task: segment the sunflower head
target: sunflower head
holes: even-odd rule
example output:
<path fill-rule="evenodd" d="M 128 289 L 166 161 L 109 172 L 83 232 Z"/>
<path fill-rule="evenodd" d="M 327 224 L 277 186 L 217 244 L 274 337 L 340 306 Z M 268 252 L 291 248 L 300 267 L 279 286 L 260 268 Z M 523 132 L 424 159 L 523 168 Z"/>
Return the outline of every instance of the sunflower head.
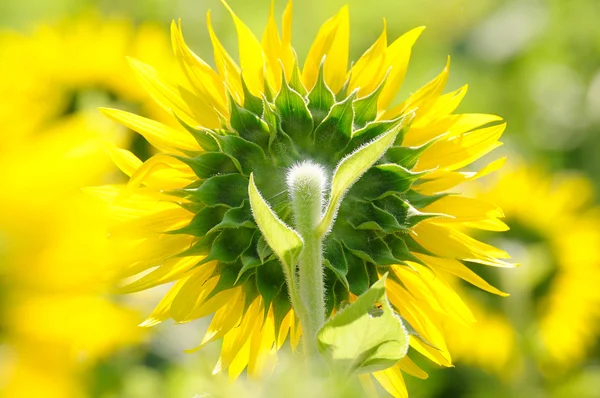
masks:
<path fill-rule="evenodd" d="M 143 134 L 159 152 L 143 163 L 126 150 L 110 148 L 111 157 L 131 178 L 127 185 L 106 187 L 91 190 L 111 201 L 119 221 L 114 236 L 135 231 L 122 253 L 123 276 L 146 273 L 123 290 L 133 292 L 172 281 L 177 281 L 145 324 L 150 325 L 172 317 L 179 323 L 216 313 L 202 344 L 225 337 L 218 370 L 228 367 L 235 377 L 246 367 L 254 374 L 262 352 L 279 349 L 290 330 L 294 347 L 302 331 L 312 337 L 331 314 L 340 313 L 319 332 L 321 346 L 340 331 L 344 321 L 362 307 L 366 328 L 374 322 L 394 323 L 392 334 L 404 336 L 384 367 L 366 366 L 363 371 L 383 370 L 405 355 L 408 344 L 407 330 L 423 339 L 409 340 L 416 349 L 443 365 L 451 365 L 440 330 L 443 314 L 469 320 L 471 315 L 438 273 L 456 275 L 494 291 L 460 262 L 465 261 L 504 267 L 506 253 L 468 237 L 457 226 L 502 230 L 501 213 L 495 207 L 443 191 L 493 171 L 502 159 L 476 173 L 457 171 L 496 147 L 504 126 L 496 115 L 452 114 L 466 92 L 466 87 L 442 96 L 448 76 L 449 62 L 442 73 L 403 102 L 390 108 L 405 75 L 411 48 L 423 28 L 413 29 L 388 45 L 386 30 L 348 71 L 348 13 L 347 6 L 322 26 L 301 70 L 291 44 L 291 1 L 284 12 L 281 37 L 272 12 L 261 43 L 228 6 L 238 31 L 240 59 L 239 66 L 223 48 L 207 19 L 215 57 L 216 71 L 186 47 L 179 24 L 172 24 L 173 47 L 184 80 L 172 83 L 151 67 L 132 59 L 132 67 L 153 98 L 175 116 L 177 128 L 117 110 L 103 110 L 106 115 Z M 395 366 L 376 375 L 385 386 L 398 386 L 399 368 Z M 314 325 L 305 322 L 302 312 L 323 313 Z M 404 369 L 422 375 L 411 361 Z M 302 283 L 315 283 L 320 288 L 307 290 Z"/>

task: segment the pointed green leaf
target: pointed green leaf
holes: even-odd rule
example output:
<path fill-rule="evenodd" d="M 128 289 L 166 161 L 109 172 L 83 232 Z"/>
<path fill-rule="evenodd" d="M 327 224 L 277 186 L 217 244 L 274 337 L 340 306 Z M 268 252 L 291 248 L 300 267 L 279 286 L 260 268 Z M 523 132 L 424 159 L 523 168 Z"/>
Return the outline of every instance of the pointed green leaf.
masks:
<path fill-rule="evenodd" d="M 220 135 L 214 135 L 222 152 L 230 156 L 244 175 L 249 175 L 252 171 L 265 165 L 267 159 L 263 150 L 259 145 L 239 137 L 231 135 L 224 136 Z"/>
<path fill-rule="evenodd" d="M 242 73 L 242 86 L 244 94 L 244 108 L 258 116 L 262 115 L 263 111 L 263 104 L 261 99 L 253 95 L 249 90 Z"/>
<path fill-rule="evenodd" d="M 369 373 L 386 369 L 394 365 L 406 355 L 408 348 L 409 336 L 402 322 L 394 312 L 386 297 L 385 288 L 385 283 L 386 275 L 374 284 L 369 290 L 327 322 L 318 333 L 318 349 L 335 370 L 348 374 Z"/>
<path fill-rule="evenodd" d="M 258 241 L 257 246 L 257 252 L 262 262 L 264 263 L 267 259 L 269 257 L 273 254 L 273 251 L 265 240 L 263 235 L 261 235 Z"/>
<path fill-rule="evenodd" d="M 290 87 L 303 96 L 306 96 L 307 92 L 307 91 L 302 81 L 300 76 L 300 72 L 296 61 L 293 68 L 292 76 L 289 82 Z"/>
<path fill-rule="evenodd" d="M 268 309 L 272 301 L 276 298 L 280 291 L 284 287 L 285 279 L 281 266 L 277 260 L 273 260 L 261 265 L 256 268 L 256 280 L 258 289 L 264 301 L 266 309 Z"/>
<path fill-rule="evenodd" d="M 232 263 L 221 262 L 218 264 L 213 275 L 213 276 L 220 275 L 219 282 L 218 280 L 217 284 L 213 289 L 207 296 L 204 301 L 206 301 L 213 297 L 220 292 L 234 287 L 236 283 L 238 273 L 241 267 L 241 262 L 237 261 Z"/>
<path fill-rule="evenodd" d="M 323 152 L 324 156 L 319 160 L 327 162 L 331 161 L 331 153 L 336 153 L 342 151 L 348 144 L 352 135 L 354 112 L 352 102 L 357 92 L 355 92 L 343 101 L 334 105 L 325 118 L 314 131 L 314 144 L 316 148 L 325 148 L 328 150 Z"/>
<path fill-rule="evenodd" d="M 281 117 L 281 128 L 287 135 L 291 137 L 294 142 L 308 146 L 311 134 L 313 130 L 313 120 L 303 97 L 298 92 L 294 90 L 286 83 L 284 78 L 282 87 L 275 100 L 275 104 Z"/>
<path fill-rule="evenodd" d="M 369 122 L 376 120 L 378 109 L 378 100 L 381 93 L 385 85 L 387 78 L 387 76 L 374 91 L 368 95 L 355 101 L 354 100 L 355 118 L 354 122 L 356 127 L 361 128 Z"/>
<path fill-rule="evenodd" d="M 241 206 L 235 207 L 228 210 L 223 216 L 221 220 L 218 224 L 212 228 L 216 230 L 218 229 L 229 228 L 238 228 L 242 227 L 249 228 L 255 228 L 249 203 L 247 200 L 244 200 Z"/>
<path fill-rule="evenodd" d="M 343 198 L 346 192 L 372 165 L 376 163 L 379 159 L 393 143 L 398 133 L 399 129 L 394 129 L 363 146 L 340 161 L 334 172 L 329 199 L 328 205 L 322 220 L 316 230 L 322 235 L 325 235 L 331 227 Z"/>
<path fill-rule="evenodd" d="M 298 233 L 285 224 L 271 209 L 259 192 L 254 182 L 253 174 L 251 174 L 248 188 L 248 192 L 251 207 L 255 222 L 258 226 L 265 240 L 277 255 L 288 271 L 288 276 L 292 276 L 300 253 L 302 249 L 303 243 Z"/>
<path fill-rule="evenodd" d="M 444 193 L 432 195 L 424 195 L 412 189 L 408 191 L 403 195 L 409 203 L 413 206 L 417 208 L 422 208 L 427 206 L 444 197 L 449 195 L 449 193 Z"/>
<path fill-rule="evenodd" d="M 266 147 L 269 139 L 269 130 L 267 124 L 256 114 L 238 105 L 233 98 L 230 97 L 230 123 L 234 130 L 244 139 L 263 147 Z M 262 116 L 262 112 L 258 114 Z"/>
<path fill-rule="evenodd" d="M 223 153 L 219 152 L 206 152 L 192 158 L 182 156 L 172 155 L 176 158 L 189 166 L 200 179 L 206 179 L 218 174 L 224 174 L 235 173 L 239 171 L 230 157 Z"/>
<path fill-rule="evenodd" d="M 369 279 L 365 262 L 364 260 L 352 254 L 348 248 L 344 248 L 345 259 L 346 259 L 348 266 L 348 271 L 346 276 L 349 284 L 349 290 L 354 294 L 359 295 L 365 292 L 369 287 Z"/>
<path fill-rule="evenodd" d="M 415 167 L 420 157 L 423 153 L 426 150 L 434 143 L 438 141 L 441 137 L 445 136 L 445 134 L 422 145 L 414 147 L 392 146 L 388 151 L 385 156 L 386 162 L 395 163 L 404 167 L 410 170 Z"/>
<path fill-rule="evenodd" d="M 204 236 L 212 229 L 222 221 L 224 215 L 229 209 L 227 206 L 217 205 L 218 206 L 206 207 L 197 212 L 193 218 L 187 226 L 171 232 L 172 233 L 187 234 L 197 236 Z"/>
<path fill-rule="evenodd" d="M 319 125 L 327 115 L 335 102 L 335 97 L 333 93 L 329 88 L 325 82 L 324 75 L 324 62 L 322 62 L 320 68 L 316 84 L 308 96 L 309 101 L 308 106 L 313 118 L 315 127 Z"/>
<path fill-rule="evenodd" d="M 203 150 L 208 151 L 218 151 L 219 147 L 210 130 L 201 127 L 195 128 L 189 125 L 178 116 L 176 112 L 173 112 L 173 114 L 178 121 L 196 140 Z"/>
<path fill-rule="evenodd" d="M 371 202 L 367 201 L 353 201 L 349 206 L 353 208 L 353 210 L 346 219 L 355 229 L 368 229 L 381 231 L 389 234 L 398 231 L 407 229 L 400 225 L 394 216 L 386 211 L 380 208 Z"/>
<path fill-rule="evenodd" d="M 215 240 L 207 256 L 197 264 L 201 265 L 211 261 L 230 262 L 236 261 L 250 245 L 254 234 L 254 230 L 245 228 L 238 229 L 224 229 Z M 233 280 L 237 280 L 237 272 Z"/>
<path fill-rule="evenodd" d="M 240 174 L 227 174 L 225 175 L 217 175 L 208 179 L 198 188 L 185 190 L 193 200 L 201 201 L 209 206 L 226 205 L 232 207 L 240 206 L 243 200 L 248 198 L 246 189 L 248 183 L 248 179 Z"/>
<path fill-rule="evenodd" d="M 378 165 L 370 169 L 361 180 L 352 188 L 352 195 L 363 199 L 374 200 L 395 193 L 402 193 L 407 191 L 417 179 L 430 171 L 415 173 L 395 164 L 384 164 Z"/>

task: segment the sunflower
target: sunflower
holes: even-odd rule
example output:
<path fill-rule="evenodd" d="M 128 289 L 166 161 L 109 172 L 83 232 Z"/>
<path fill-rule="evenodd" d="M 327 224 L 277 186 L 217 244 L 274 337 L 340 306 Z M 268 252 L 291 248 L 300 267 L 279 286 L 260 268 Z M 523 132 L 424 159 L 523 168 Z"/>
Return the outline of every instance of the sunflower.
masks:
<path fill-rule="evenodd" d="M 449 60 L 441 73 L 398 105 L 392 105 L 405 76 L 412 48 L 424 28 L 414 28 L 389 44 L 385 30 L 348 71 L 349 15 L 347 6 L 322 25 L 301 69 L 291 43 L 292 1 L 283 12 L 282 33 L 278 33 L 273 7 L 261 42 L 226 4 L 238 32 L 239 64 L 228 54 L 214 32 L 209 11 L 207 23 L 214 51 L 215 70 L 190 50 L 183 38 L 181 23 L 173 22 L 171 29 L 173 49 L 184 79 L 176 80 L 149 65 L 130 58 L 131 66 L 150 95 L 180 122 L 177 128 L 121 110 L 103 109 L 103 114 L 143 135 L 159 152 L 144 163 L 127 150 L 113 147 L 110 153 L 117 166 L 131 178 L 127 184 L 88 188 L 89 192 L 110 202 L 114 223 L 109 233 L 118 250 L 123 293 L 132 293 L 173 282 L 171 288 L 142 326 L 151 326 L 171 318 L 180 324 L 213 314 L 208 330 L 197 348 L 222 338 L 221 355 L 214 372 L 226 371 L 233 380 L 247 368 L 248 376 L 257 377 L 274 369 L 277 353 L 288 337 L 294 350 L 302 337 L 307 356 L 323 348 L 352 311 L 348 310 L 385 285 L 386 297 L 369 309 L 370 319 L 384 318 L 389 307 L 402 319 L 396 335 L 410 333 L 403 342 L 440 365 L 452 365 L 441 326 L 449 319 L 468 324 L 474 317 L 447 281 L 452 274 L 495 294 L 503 294 L 468 269 L 465 262 L 508 268 L 507 253 L 465 235 L 464 227 L 505 231 L 500 209 L 486 202 L 446 192 L 460 184 L 477 179 L 499 168 L 505 160 L 500 158 L 475 172 L 460 170 L 497 147 L 505 125 L 498 116 L 482 114 L 452 114 L 466 93 L 467 86 L 443 95 L 449 72 Z M 426 379 L 427 375 L 405 355 L 407 347 L 398 342 L 394 363 L 361 369 L 361 380 L 368 386 L 371 373 L 385 389 L 395 396 L 407 396 L 401 371 Z"/>
<path fill-rule="evenodd" d="M 455 334 L 455 346 L 462 359 L 488 369 L 491 356 L 499 359 L 491 369 L 503 374 L 516 364 L 533 360 L 546 375 L 555 375 L 578 366 L 588 357 L 600 334 L 600 293 L 597 288 L 600 281 L 600 245 L 599 208 L 592 205 L 594 197 L 592 184 L 585 176 L 574 174 L 552 174 L 539 167 L 517 164 L 508 172 L 504 173 L 492 189 L 482 190 L 478 196 L 484 200 L 493 200 L 502 207 L 514 230 L 505 237 L 504 244 L 516 247 L 530 265 L 526 272 L 501 281 L 512 286 L 514 300 L 520 302 L 517 312 L 508 300 L 503 311 L 496 311 L 480 306 L 487 314 L 473 328 L 471 334 L 481 335 L 483 331 L 494 330 L 498 341 L 504 342 L 505 355 L 498 358 L 492 345 L 482 345 L 478 339 L 462 339 L 463 334 Z M 514 326 L 523 331 L 522 346 L 516 343 Z"/>
<path fill-rule="evenodd" d="M 84 112 L 91 105 L 95 107 L 107 98 L 127 104 L 156 118 L 163 112 L 147 100 L 147 94 L 125 77 L 128 70 L 124 57 L 128 52 L 152 61 L 161 56 L 161 48 L 168 50 L 168 35 L 156 26 L 145 24 L 138 29 L 125 20 L 104 21 L 88 15 L 57 24 L 39 26 L 30 35 L 4 31 L 0 35 L 0 94 L 11 101 L 4 101 L 0 110 L 2 145 L 0 149 L 0 168 L 12 171 L 1 174 L 0 216 L 1 330 L 2 347 L 0 395 L 14 397 L 84 397 L 87 386 L 84 376 L 97 362 L 124 346 L 139 342 L 144 334 L 136 325 L 139 314 L 114 302 L 108 295 L 111 271 L 106 244 L 106 207 L 81 192 L 83 186 L 105 182 L 113 170 L 97 137 L 108 132 L 120 137 L 101 116 Z"/>

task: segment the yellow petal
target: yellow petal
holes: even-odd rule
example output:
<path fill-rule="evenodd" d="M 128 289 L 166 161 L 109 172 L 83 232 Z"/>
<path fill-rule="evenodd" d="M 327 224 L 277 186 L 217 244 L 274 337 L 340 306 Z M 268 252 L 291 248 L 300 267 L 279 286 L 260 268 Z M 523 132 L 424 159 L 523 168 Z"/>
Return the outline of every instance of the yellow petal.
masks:
<path fill-rule="evenodd" d="M 177 25 L 174 20 L 171 25 L 171 36 L 176 57 L 180 67 L 189 81 L 191 86 L 201 98 L 206 99 L 208 103 L 217 109 L 222 115 L 228 115 L 228 110 L 226 103 L 225 85 L 220 77 L 209 65 L 190 50 L 184 40 L 181 27 L 181 21 Z"/>
<path fill-rule="evenodd" d="M 506 297 L 508 294 L 503 292 L 491 285 L 481 277 L 457 260 L 429 256 L 417 253 L 414 254 L 428 265 L 441 269 L 462 279 L 480 288 L 481 289 L 500 296 Z"/>
<path fill-rule="evenodd" d="M 450 63 L 450 57 L 448 57 L 446 65 L 441 73 L 431 81 L 419 89 L 404 102 L 385 112 L 382 117 L 384 119 L 391 119 L 400 115 L 415 111 L 415 118 L 412 123 L 416 123 L 422 115 L 426 113 L 429 109 L 437 100 L 442 93 L 448 79 Z"/>
<path fill-rule="evenodd" d="M 274 323 L 273 324 L 272 313 L 265 320 L 264 324 L 257 322 L 253 331 L 250 344 L 250 352 L 248 364 L 248 375 L 252 378 L 257 379 L 263 376 L 269 376 L 273 370 L 277 360 L 275 344 Z"/>
<path fill-rule="evenodd" d="M 220 0 L 229 11 L 236 27 L 238 38 L 238 44 L 241 68 L 244 72 L 244 77 L 249 90 L 253 94 L 260 97 L 264 90 L 264 71 L 265 61 L 262 48 L 260 43 L 249 28 L 239 19 L 225 0 Z"/>
<path fill-rule="evenodd" d="M 239 353 L 241 348 L 248 342 L 256 322 L 262 323 L 262 299 L 258 296 L 249 307 L 240 324 L 240 325 L 232 329 L 224 336 L 221 351 L 220 360 L 222 369 L 227 369 L 229 366 Z M 244 368 L 247 363 L 247 356 L 245 359 Z"/>
<path fill-rule="evenodd" d="M 100 110 L 105 116 L 137 132 L 147 139 L 151 144 L 159 149 L 167 151 L 171 149 L 193 151 L 199 151 L 200 147 L 193 137 L 189 133 L 174 129 L 159 122 L 144 117 L 120 110 L 114 109 L 101 108 Z"/>
<path fill-rule="evenodd" d="M 105 145 L 105 149 L 107 153 L 115 165 L 125 174 L 130 177 L 143 163 L 140 159 L 131 152 L 127 150 L 115 147 L 112 143 L 106 142 Z"/>
<path fill-rule="evenodd" d="M 349 43 L 349 16 L 348 7 L 344 5 L 337 15 L 325 22 L 320 29 L 310 49 L 305 62 L 302 73 L 302 79 L 306 88 L 310 90 L 315 85 L 323 56 L 326 56 L 324 68 L 324 75 L 325 81 L 331 90 L 335 93 L 339 92 L 343 85 L 346 79 L 348 61 Z"/>
<path fill-rule="evenodd" d="M 407 356 L 406 356 L 398 362 L 398 366 L 400 370 L 413 376 L 422 379 L 428 379 L 428 374 L 424 371 L 417 365 Z"/>
<path fill-rule="evenodd" d="M 378 110 L 386 110 L 391 104 L 398 92 L 404 80 L 410 58 L 412 47 L 424 29 L 426 27 L 418 27 L 404 34 L 393 42 L 386 50 L 386 70 L 391 67 L 385 86 L 380 95 L 378 102 Z"/>
<path fill-rule="evenodd" d="M 212 107 L 186 89 L 182 87 L 171 84 L 164 78 L 152 67 L 132 58 L 127 58 L 138 79 L 144 88 L 157 103 L 169 113 L 176 113 L 190 125 L 200 125 L 209 128 L 215 128 L 221 126 L 216 112 Z"/>
<path fill-rule="evenodd" d="M 211 20 L 211 14 L 209 10 L 207 13 L 207 25 L 213 49 L 215 62 L 217 69 L 228 89 L 234 97 L 237 102 L 241 104 L 244 100 L 240 68 L 225 49 L 219 40 L 214 31 Z"/>
<path fill-rule="evenodd" d="M 395 398 L 408 398 L 408 394 L 404 380 L 398 366 L 394 366 L 389 368 L 382 371 L 374 372 L 373 375 L 386 391 L 391 394 Z"/>
<path fill-rule="evenodd" d="M 275 19 L 274 12 L 274 0 L 272 0 L 267 24 L 261 42 L 265 57 L 267 61 L 267 75 L 266 77 L 271 87 L 273 87 L 275 92 L 279 92 L 281 85 L 281 66 L 279 62 L 279 55 L 281 51 L 282 44 Z"/>
<path fill-rule="evenodd" d="M 419 160 L 416 170 L 425 170 L 437 168 L 444 170 L 455 170 L 463 167 L 473 162 L 494 149 L 502 145 L 498 140 L 506 128 L 506 124 L 503 123 L 499 125 L 480 129 L 465 133 L 459 136 L 439 140 L 429 147 L 422 155 Z"/>
<path fill-rule="evenodd" d="M 381 82 L 386 72 L 385 64 L 387 43 L 386 22 L 384 18 L 384 25 L 383 32 L 373 45 L 361 56 L 352 68 L 350 72 L 350 82 L 348 91 L 351 92 L 355 89 L 359 88 L 358 94 L 359 98 L 370 94 Z"/>
<path fill-rule="evenodd" d="M 163 297 L 159 303 L 155 308 L 150 315 L 144 322 L 140 324 L 140 327 L 150 327 L 160 323 L 170 318 L 170 310 L 172 302 L 174 298 L 178 293 L 181 288 L 192 275 L 188 275 L 178 280 L 169 290 Z"/>

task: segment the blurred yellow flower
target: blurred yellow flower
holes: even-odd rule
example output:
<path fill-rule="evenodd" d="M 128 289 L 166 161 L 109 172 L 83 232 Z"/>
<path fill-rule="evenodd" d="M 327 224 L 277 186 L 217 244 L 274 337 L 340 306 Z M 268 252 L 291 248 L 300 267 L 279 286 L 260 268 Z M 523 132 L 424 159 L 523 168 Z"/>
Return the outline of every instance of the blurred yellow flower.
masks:
<path fill-rule="evenodd" d="M 130 177 L 128 185 L 108 185 L 87 190 L 110 203 L 115 221 L 110 234 L 118 248 L 121 277 L 130 278 L 121 290 L 126 294 L 176 282 L 143 325 L 150 326 L 171 318 L 180 323 L 215 314 L 201 345 L 223 338 L 221 356 L 214 372 L 227 370 L 233 380 L 246 369 L 253 378 L 273 369 L 277 352 L 289 335 L 294 349 L 309 326 L 298 319 L 291 280 L 297 277 L 294 263 L 291 272 L 280 266 L 274 247 L 260 231 L 252 192 L 253 180 L 283 222 L 292 222 L 290 202 L 286 194 L 286 171 L 306 159 L 319 163 L 330 178 L 337 163 L 389 139 L 382 162 L 351 174 L 354 182 L 367 171 L 345 196 L 324 247 L 327 308 L 327 316 L 343 307 L 388 272 L 387 292 L 390 302 L 418 338 L 409 339 L 412 348 L 440 365 L 451 366 L 442 326 L 450 319 L 466 324 L 474 320 L 470 311 L 446 280 L 454 275 L 495 294 L 505 295 L 468 269 L 461 260 L 497 267 L 512 267 L 505 252 L 471 238 L 459 230 L 464 227 L 496 231 L 506 230 L 499 208 L 481 200 L 440 193 L 485 175 L 504 164 L 501 158 L 477 172 L 458 171 L 497 147 L 505 125 L 498 116 L 481 114 L 453 114 L 466 92 L 466 86 L 443 96 L 450 64 L 434 79 L 398 105 L 390 107 L 404 79 L 412 47 L 424 28 L 413 29 L 388 45 L 386 29 L 348 72 L 349 19 L 347 6 L 322 26 L 300 71 L 291 42 L 291 1 L 283 14 L 281 37 L 272 11 L 261 43 L 227 5 L 238 31 L 240 66 L 230 57 L 214 33 L 208 14 L 208 27 L 214 50 L 216 71 L 190 50 L 184 41 L 180 24 L 173 23 L 171 32 L 175 55 L 185 79 L 179 80 L 135 59 L 130 62 L 143 86 L 164 109 L 173 113 L 182 125 L 176 128 L 123 111 L 104 108 L 103 113 L 142 135 L 160 151 L 144 163 L 128 150 L 112 147 L 110 154 L 115 164 Z M 372 374 L 395 397 L 407 396 L 401 371 L 426 379 L 427 375 L 406 356 L 394 366 Z M 372 381 L 367 373 L 362 379 L 366 386 Z"/>
<path fill-rule="evenodd" d="M 40 26 L 30 35 L 0 33 L 0 95 L 7 99 L 0 108 L 2 144 L 0 148 L 1 185 L 0 208 L 0 268 L 3 282 L 2 302 L 3 356 L 0 362 L 0 394 L 9 397 L 85 397 L 84 372 L 98 359 L 110 354 L 120 347 L 140 341 L 143 334 L 137 326 L 138 314 L 113 302 L 107 295 L 113 274 L 106 237 L 106 208 L 81 191 L 82 187 L 111 180 L 112 169 L 106 157 L 100 136 L 109 133 L 124 144 L 123 135 L 111 129 L 100 115 L 84 113 L 85 109 L 117 101 L 133 106 L 141 112 L 159 117 L 161 111 L 149 102 L 145 93 L 130 82 L 125 56 L 132 54 L 158 63 L 170 49 L 165 33 L 155 26 L 145 25 L 137 29 L 128 21 L 102 21 L 97 17 L 88 16 L 51 26 Z"/>
<path fill-rule="evenodd" d="M 573 174 L 548 174 L 540 168 L 521 165 L 505 173 L 493 187 L 482 192 L 478 197 L 497 203 L 504 211 L 512 230 L 505 243 L 521 253 L 525 265 L 514 276 L 504 275 L 503 279 L 514 293 L 500 311 L 491 311 L 482 305 L 477 306 L 482 315 L 472 329 L 454 339 L 453 351 L 466 361 L 501 373 L 517 366 L 517 374 L 525 357 L 532 356 L 547 375 L 578 366 L 596 344 L 600 330 L 600 222 L 600 209 L 592 205 L 594 197 L 591 183 L 584 176 Z M 484 340 L 471 338 L 489 333 L 495 336 L 496 344 L 486 344 Z M 516 343 L 517 331 L 526 340 L 520 345 Z M 505 355 L 498 355 L 499 346 L 505 351 Z"/>

